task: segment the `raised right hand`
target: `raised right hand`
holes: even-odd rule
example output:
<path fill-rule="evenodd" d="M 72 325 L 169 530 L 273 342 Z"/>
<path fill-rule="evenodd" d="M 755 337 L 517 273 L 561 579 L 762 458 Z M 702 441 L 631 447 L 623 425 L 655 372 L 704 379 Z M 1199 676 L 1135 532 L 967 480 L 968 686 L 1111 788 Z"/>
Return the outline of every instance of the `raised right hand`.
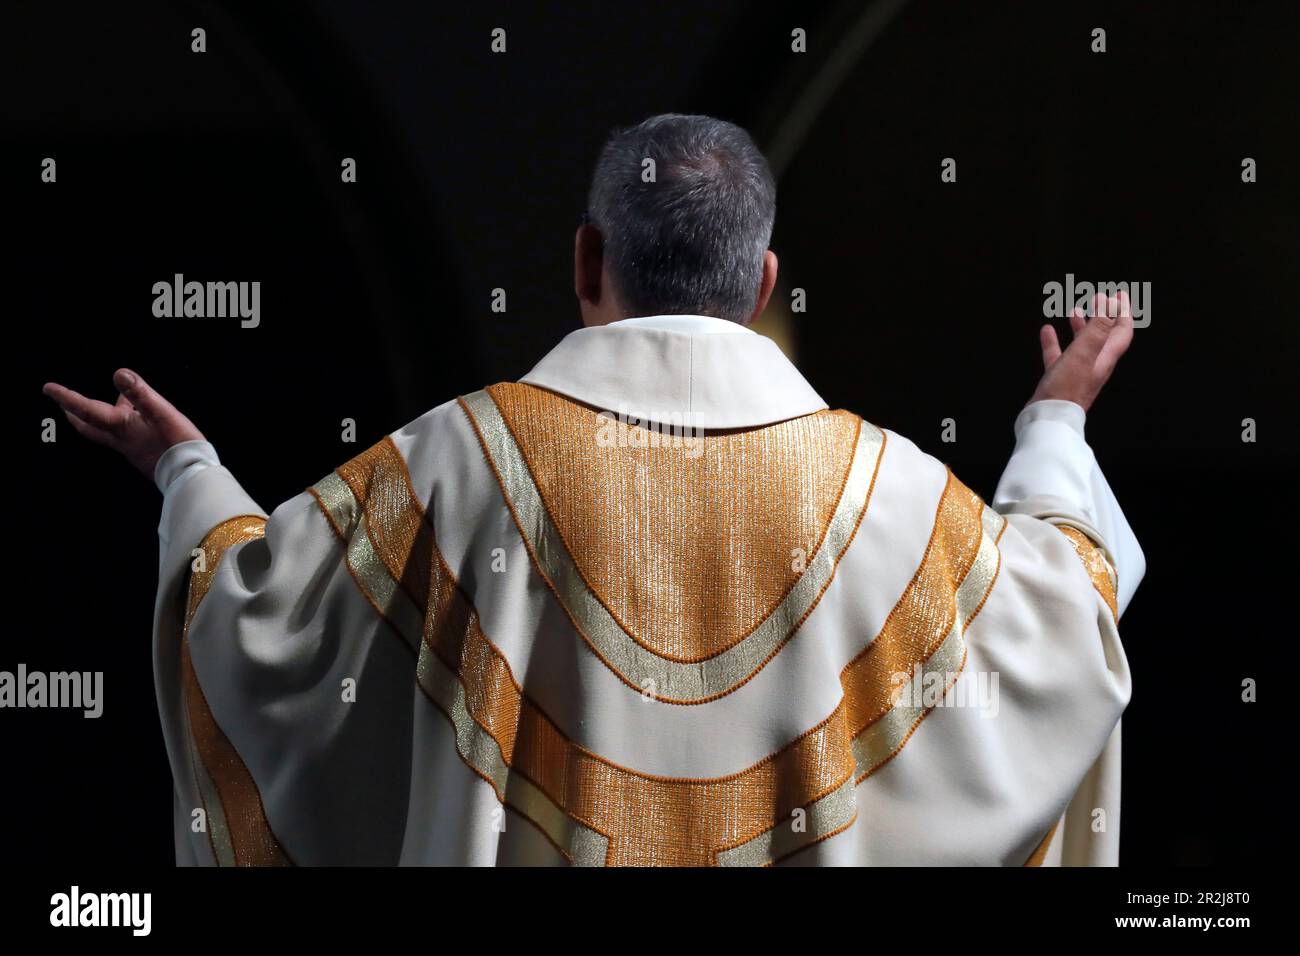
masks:
<path fill-rule="evenodd" d="M 1072 401 L 1089 411 L 1100 391 L 1112 374 L 1119 359 L 1129 348 L 1133 335 L 1133 320 L 1127 292 L 1121 290 L 1115 298 L 1108 298 L 1102 293 L 1093 298 L 1093 317 L 1088 319 L 1078 307 L 1069 315 L 1074 339 L 1063 352 L 1054 329 L 1049 323 L 1041 327 L 1040 336 L 1044 373 L 1030 401 L 1057 399 Z"/>

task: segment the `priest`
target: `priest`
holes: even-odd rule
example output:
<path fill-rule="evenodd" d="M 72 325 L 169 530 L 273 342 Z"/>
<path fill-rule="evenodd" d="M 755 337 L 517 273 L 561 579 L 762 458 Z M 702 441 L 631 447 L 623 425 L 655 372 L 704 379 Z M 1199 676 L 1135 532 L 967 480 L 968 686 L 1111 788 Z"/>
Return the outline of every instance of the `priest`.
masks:
<path fill-rule="evenodd" d="M 770 241 L 776 190 L 766 162 L 743 129 L 705 116 L 661 115 L 613 135 L 601 150 L 575 246 L 574 281 L 582 322 L 518 382 L 502 382 L 431 409 L 268 513 L 248 496 L 192 422 L 130 369 L 117 370 L 115 405 L 46 385 L 78 432 L 121 453 L 162 491 L 159 581 L 153 639 L 158 705 L 173 777 L 176 860 L 194 865 L 451 864 L 607 865 L 1112 864 L 1118 862 L 1120 721 L 1131 687 L 1117 625 L 1144 572 L 1144 556 L 1085 439 L 1085 415 L 1133 338 L 1133 316 L 1123 293 L 1072 313 L 1068 347 L 1049 324 L 1040 330 L 1044 374 L 1014 425 L 1016 449 L 987 501 L 902 435 L 826 404 L 773 342 L 747 327 L 766 305 L 778 273 Z M 687 440 L 602 440 L 612 417 L 642 437 L 662 437 L 661 422 L 683 423 Z"/>

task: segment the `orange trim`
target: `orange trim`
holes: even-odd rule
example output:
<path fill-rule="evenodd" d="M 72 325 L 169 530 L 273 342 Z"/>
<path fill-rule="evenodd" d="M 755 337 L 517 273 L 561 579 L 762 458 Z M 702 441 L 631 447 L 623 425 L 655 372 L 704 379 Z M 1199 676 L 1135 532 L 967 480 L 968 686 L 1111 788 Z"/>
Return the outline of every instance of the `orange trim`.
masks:
<path fill-rule="evenodd" d="M 521 688 L 504 656 L 483 632 L 475 607 L 437 548 L 436 535 L 423 536 L 429 520 L 407 479 L 395 480 L 407 468 L 397 448 L 383 441 L 351 463 L 362 479 L 350 486 L 366 516 L 371 543 L 380 556 L 409 555 L 419 541 L 427 541 L 431 550 L 427 593 L 416 599 L 425 609 L 424 643 L 460 681 L 471 718 L 497 742 L 507 766 L 537 787 L 570 818 L 609 837 L 607 863 L 713 863 L 717 851 L 745 843 L 846 782 L 856 772 L 851 743 L 859 730 L 851 704 L 855 683 L 872 675 L 854 666 L 871 654 L 871 645 L 840 673 L 847 697 L 826 719 L 743 771 L 719 778 L 658 777 L 621 766 L 571 741 Z M 950 629 L 954 612 L 951 599 L 978 546 L 982 503 L 949 474 L 924 561 L 873 645 L 880 649 L 916 630 L 898 630 L 935 600 L 949 606 L 942 621 L 932 615 L 922 621 L 922 637 L 933 627 Z M 377 480 L 381 487 L 403 489 L 404 500 L 384 499 L 384 507 L 371 507 L 371 485 Z M 863 779 L 898 753 L 925 716 L 924 712 L 890 756 L 863 774 Z M 406 564 L 387 565 L 394 579 L 404 579 Z M 939 642 L 927 640 L 918 645 L 928 658 Z M 494 784 L 460 753 L 468 768 L 495 788 Z M 519 813 L 498 790 L 498 799 Z M 947 584 L 947 598 L 934 588 Z M 853 824 L 851 819 L 833 832 L 841 832 Z"/>
<path fill-rule="evenodd" d="M 458 400 L 475 433 L 486 462 L 496 479 L 503 499 L 520 534 L 522 542 L 537 573 L 554 595 L 558 605 L 588 648 L 620 681 L 639 694 L 645 693 L 647 689 L 638 685 L 605 656 L 589 638 L 545 571 L 524 529 L 514 503 L 506 492 L 506 485 L 488 447 L 480 425 L 463 399 Z M 766 667 L 785 647 L 816 608 L 838 572 L 839 562 L 852 544 L 870 505 L 887 445 L 887 435 L 882 431 L 881 446 L 862 509 L 857 516 L 853 529 L 826 579 L 816 596 L 785 637 L 748 675 L 726 690 L 712 695 L 688 700 L 677 699 L 653 694 L 655 701 L 682 706 L 695 706 L 709 703 L 736 692 Z M 592 593 L 600 601 L 600 594 Z"/>
<path fill-rule="evenodd" d="M 1026 867 L 1038 867 L 1042 866 L 1059 825 L 1059 819 L 1051 828 L 1043 839 L 1023 865 Z"/>
<path fill-rule="evenodd" d="M 1115 621 L 1118 621 L 1117 600 L 1110 567 L 1100 547 L 1085 534 L 1072 526 L 1056 525 L 1057 529 L 1070 541 L 1079 557 L 1094 587 L 1108 606 Z"/>
<path fill-rule="evenodd" d="M 525 425 L 539 417 L 546 439 L 567 441 L 564 464 L 571 468 L 574 423 L 570 417 L 574 410 L 593 417 L 587 424 L 594 426 L 598 414 L 592 409 L 539 387 L 518 383 L 503 383 L 486 388 L 521 456 L 546 511 L 582 582 L 615 622 L 637 644 L 657 657 L 679 663 L 696 663 L 713 659 L 742 642 L 768 619 L 795 588 L 801 575 L 787 570 L 792 552 L 781 549 L 779 559 L 774 562 L 780 569 L 756 567 L 751 559 L 744 562 L 753 573 L 743 577 L 743 587 L 752 587 L 755 576 L 760 580 L 777 575 L 785 579 L 779 591 L 768 598 L 755 620 L 730 635 L 720 635 L 698 623 L 689 637 L 699 642 L 678 653 L 668 649 L 671 640 L 656 632 L 652 623 L 648 634 L 628 620 L 632 608 L 619 609 L 607 594 L 611 581 L 602 589 L 594 579 L 587 561 L 579 560 L 589 549 L 574 545 L 575 522 L 565 519 L 551 487 L 559 477 L 541 467 L 533 448 L 539 436 L 522 434 Z M 839 429 L 838 442 L 823 439 L 843 460 L 832 463 L 843 472 L 835 483 L 835 494 L 822 503 L 814 544 L 805 556 L 810 563 L 823 546 L 847 486 L 863 424 L 861 418 L 843 412 L 823 411 L 756 429 L 736 429 L 698 438 L 707 443 L 749 442 L 756 447 L 725 448 L 701 453 L 700 462 L 711 455 L 745 463 L 727 486 L 731 493 L 736 494 L 735 486 L 756 472 L 770 478 L 781 473 L 785 460 L 757 451 L 772 445 L 795 444 L 789 437 L 790 431 L 809 421 L 817 422 L 829 435 Z M 636 592 L 632 605 L 673 619 L 712 603 L 699 594 L 683 599 L 684 607 L 665 614 L 659 604 L 665 598 L 652 587 Z M 597 539 L 612 537 L 623 540 L 648 537 L 645 528 L 615 530 L 612 525 L 594 533 Z M 634 463 L 639 476 L 647 469 L 665 470 L 665 460 L 678 463 L 686 459 L 674 448 L 670 459 L 661 458 Z M 697 568 L 676 568 L 681 583 L 672 591 L 681 592 L 705 575 Z M 749 515 L 748 525 L 773 524 L 769 513 L 775 502 L 765 500 L 763 521 L 756 521 L 757 511 Z M 530 417 L 522 410 L 538 398 L 548 406 Z M 673 476 L 655 474 L 647 484 L 659 486 L 670 484 Z M 681 501 L 668 501 L 657 512 L 669 516 Z M 665 542 L 650 542 L 648 548 L 654 555 L 665 549 Z M 674 525 L 678 530 L 688 522 L 679 510 Z M 778 524 L 785 526 L 799 523 L 788 513 Z M 731 596 L 741 581 L 735 581 L 723 591 Z M 628 464 L 625 455 L 613 458 L 624 468 Z M 789 540 L 803 544 L 803 538 L 796 532 Z M 838 423 L 851 419 L 849 431 Z M 616 521 L 606 511 L 606 521 Z"/>
<path fill-rule="evenodd" d="M 206 569 L 191 574 L 181 648 L 181 672 L 183 702 L 189 716 L 192 743 L 217 791 L 230 838 L 235 866 L 267 866 L 292 865 L 292 861 L 269 825 L 260 792 L 254 779 L 233 745 L 215 720 L 193 665 L 190 653 L 189 631 L 200 604 L 208 592 L 220 562 L 231 546 L 264 536 L 266 519 L 260 516 L 240 516 L 221 523 L 208 532 L 200 546 L 205 553 Z M 209 843 L 212 838 L 209 818 Z"/>

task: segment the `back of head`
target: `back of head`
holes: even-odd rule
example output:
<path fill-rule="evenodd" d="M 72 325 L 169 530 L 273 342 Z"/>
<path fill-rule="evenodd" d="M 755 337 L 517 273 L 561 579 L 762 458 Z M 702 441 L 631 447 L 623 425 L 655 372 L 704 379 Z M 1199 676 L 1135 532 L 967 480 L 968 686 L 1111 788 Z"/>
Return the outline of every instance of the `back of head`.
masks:
<path fill-rule="evenodd" d="M 588 219 L 604 236 L 606 263 L 628 315 L 703 314 L 744 323 L 755 307 L 775 214 L 775 185 L 766 160 L 745 131 L 734 124 L 702 115 L 661 114 L 613 134 L 600 151 L 588 200 Z"/>

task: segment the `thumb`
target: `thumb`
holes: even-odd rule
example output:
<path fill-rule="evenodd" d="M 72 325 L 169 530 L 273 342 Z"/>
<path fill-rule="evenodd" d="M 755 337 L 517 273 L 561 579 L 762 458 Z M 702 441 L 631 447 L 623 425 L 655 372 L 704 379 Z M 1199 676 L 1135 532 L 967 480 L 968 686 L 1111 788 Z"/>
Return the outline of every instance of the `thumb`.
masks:
<path fill-rule="evenodd" d="M 126 368 L 119 368 L 114 375 L 114 384 L 118 391 L 127 398 L 140 413 L 147 418 L 155 418 L 170 410 L 170 405 L 137 374 Z"/>
<path fill-rule="evenodd" d="M 162 440 L 170 444 L 193 439 L 203 439 L 203 435 L 190 420 L 132 370 L 122 367 L 114 373 L 114 384 L 119 391 L 132 405 L 144 421 L 148 423 Z"/>

